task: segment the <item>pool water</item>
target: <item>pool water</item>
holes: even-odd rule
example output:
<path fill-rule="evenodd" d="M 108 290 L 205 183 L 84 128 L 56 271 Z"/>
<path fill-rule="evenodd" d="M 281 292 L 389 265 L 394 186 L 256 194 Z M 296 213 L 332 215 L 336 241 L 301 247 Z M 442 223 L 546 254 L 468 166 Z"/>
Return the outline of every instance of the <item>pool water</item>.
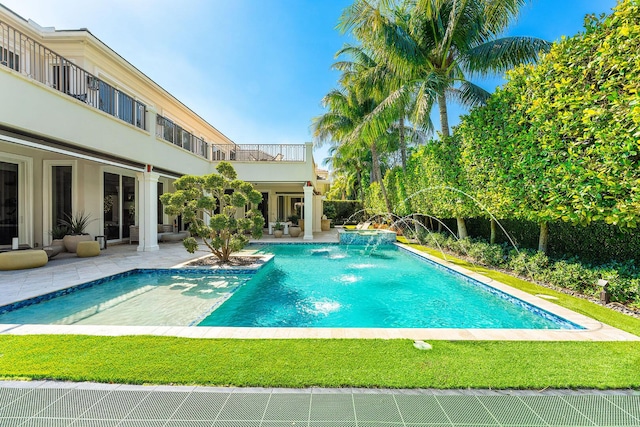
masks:
<path fill-rule="evenodd" d="M 73 292 L 61 291 L 62 295 L 40 301 L 29 301 L 26 306 L 0 307 L 0 324 L 59 324 L 169 326 L 308 327 L 362 328 L 507 328 L 530 329 L 581 329 L 576 325 L 445 268 L 390 245 L 378 246 L 304 244 L 261 246 L 254 247 L 260 252 L 276 256 L 255 274 L 244 270 L 236 270 L 222 274 L 200 269 L 136 270 L 73 288 Z"/>
<path fill-rule="evenodd" d="M 198 322 L 232 294 L 234 290 L 249 280 L 249 275 L 231 275 L 203 274 L 192 271 L 168 270 L 138 270 L 131 274 L 119 275 L 110 280 L 61 296 L 0 314 L 0 323 L 27 324 L 61 324 L 163 326 L 187 326 Z"/>
<path fill-rule="evenodd" d="M 481 328 L 574 329 L 576 326 L 518 300 L 514 303 L 514 299 L 460 275 L 445 271 L 439 266 L 413 256 L 393 246 L 380 246 L 374 249 L 366 246 L 324 245 L 272 245 L 260 251 L 275 255 L 274 260 L 199 324 L 203 326 L 292 327 L 423 328 Z"/>

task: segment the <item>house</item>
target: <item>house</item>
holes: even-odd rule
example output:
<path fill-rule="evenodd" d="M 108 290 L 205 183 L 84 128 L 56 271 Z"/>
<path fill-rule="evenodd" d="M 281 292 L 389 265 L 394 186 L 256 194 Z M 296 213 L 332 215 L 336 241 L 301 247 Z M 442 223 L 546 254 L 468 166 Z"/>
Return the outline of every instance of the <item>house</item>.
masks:
<path fill-rule="evenodd" d="M 171 224 L 183 230 L 181 219 L 167 216 L 159 202 L 159 195 L 173 190 L 173 181 L 185 174 L 203 175 L 214 172 L 219 160 L 231 161 L 241 179 L 252 183 L 264 196 L 260 208 L 267 222 L 282 220 L 297 212 L 305 218 L 305 239 L 313 239 L 313 231 L 319 231 L 322 212 L 321 189 L 310 143 L 293 145 L 237 144 L 231 140 L 85 29 L 63 31 L 42 27 L 0 5 L 0 171 L 0 246 L 11 243 L 13 236 L 29 246 L 45 246 L 51 241 L 50 232 L 66 214 L 81 212 L 91 215 L 90 234 L 104 236 L 110 242 L 128 242 L 132 225 L 139 226 L 139 251 L 157 251 L 157 224 Z"/>

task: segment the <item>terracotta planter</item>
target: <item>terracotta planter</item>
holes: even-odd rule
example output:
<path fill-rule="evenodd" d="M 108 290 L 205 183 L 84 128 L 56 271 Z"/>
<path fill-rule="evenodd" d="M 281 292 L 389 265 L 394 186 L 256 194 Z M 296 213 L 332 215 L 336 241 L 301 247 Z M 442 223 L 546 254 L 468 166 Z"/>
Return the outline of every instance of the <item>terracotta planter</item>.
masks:
<path fill-rule="evenodd" d="M 298 238 L 301 233 L 301 227 L 297 226 L 290 226 L 289 229 L 289 234 L 290 236 L 296 238 L 297 236 Z"/>
<path fill-rule="evenodd" d="M 274 237 L 279 238 L 281 238 L 282 237 L 284 232 L 282 231 L 284 230 L 274 230 Z"/>
<path fill-rule="evenodd" d="M 72 253 L 76 253 L 78 242 L 83 241 L 89 241 L 93 240 L 91 236 L 87 234 L 83 235 L 68 235 L 64 236 L 63 241 L 66 251 Z"/>

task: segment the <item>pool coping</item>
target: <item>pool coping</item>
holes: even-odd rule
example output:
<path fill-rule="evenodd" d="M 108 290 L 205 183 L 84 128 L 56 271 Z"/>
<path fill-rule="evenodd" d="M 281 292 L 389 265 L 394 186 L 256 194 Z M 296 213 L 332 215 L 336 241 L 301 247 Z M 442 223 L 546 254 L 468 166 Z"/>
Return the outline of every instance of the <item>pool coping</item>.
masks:
<path fill-rule="evenodd" d="M 0 324 L 0 334 L 5 335 L 60 334 L 106 336 L 119 336 L 142 335 L 211 339 L 400 339 L 423 340 L 492 340 L 515 341 L 640 341 L 640 337 L 602 323 L 596 320 L 557 305 L 540 297 L 529 294 L 490 278 L 399 243 L 394 244 L 400 248 L 455 272 L 456 272 L 585 328 L 581 330 L 486 329 L 418 328 L 319 328 L 229 327 L 181 326 L 126 326 L 104 325 L 47 325 L 25 324 Z M 171 267 L 179 268 L 183 263 Z"/>

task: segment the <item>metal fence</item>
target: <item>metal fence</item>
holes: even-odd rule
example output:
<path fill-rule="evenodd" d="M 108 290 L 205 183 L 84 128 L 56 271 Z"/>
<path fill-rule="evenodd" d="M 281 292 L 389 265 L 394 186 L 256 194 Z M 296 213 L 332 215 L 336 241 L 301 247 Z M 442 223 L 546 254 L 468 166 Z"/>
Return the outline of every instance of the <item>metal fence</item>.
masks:
<path fill-rule="evenodd" d="M 73 63 L 73 62 L 42 45 L 4 22 L 0 20 L 0 66 L 7 67 L 19 73 L 46 85 L 102 111 L 120 119 L 141 129 L 146 129 L 145 116 L 146 106 L 129 95 L 117 89 Z"/>
<path fill-rule="evenodd" d="M 281 161 L 304 162 L 306 159 L 306 146 L 303 144 L 239 144 L 235 146 L 235 151 L 231 153 L 231 160 L 244 161 Z"/>
<path fill-rule="evenodd" d="M 192 152 L 200 156 L 208 159 L 209 148 L 209 143 L 187 131 L 169 119 L 158 114 L 156 122 L 156 136 L 172 143 L 184 149 Z"/>

